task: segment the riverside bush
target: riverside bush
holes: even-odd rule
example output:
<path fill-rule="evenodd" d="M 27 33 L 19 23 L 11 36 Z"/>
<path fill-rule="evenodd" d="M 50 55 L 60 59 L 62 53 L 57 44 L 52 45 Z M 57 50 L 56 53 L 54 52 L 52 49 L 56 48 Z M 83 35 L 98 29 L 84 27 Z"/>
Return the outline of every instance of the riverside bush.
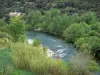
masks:
<path fill-rule="evenodd" d="M 91 37 L 86 37 L 77 39 L 77 41 L 75 43 L 76 46 L 79 50 L 84 52 L 85 50 L 86 52 L 87 53 L 96 54 L 98 50 L 98 49 L 100 46 L 100 38 L 96 36 L 89 36 Z"/>
<path fill-rule="evenodd" d="M 99 70 L 98 64 L 94 61 L 89 61 L 88 64 L 88 68 L 89 70 L 94 72 Z"/>
<path fill-rule="evenodd" d="M 69 72 L 68 75 L 92 75 L 92 73 L 90 72 L 91 69 L 93 69 L 94 71 L 97 71 L 98 70 L 98 64 L 94 60 L 92 60 L 92 56 L 91 55 L 88 55 L 81 52 L 81 53 L 76 54 L 76 56 L 73 56 L 70 61 L 72 65 L 72 67 L 69 69 L 68 73 Z M 81 62 L 80 62 L 81 61 Z M 91 62 L 92 61 L 92 62 Z"/>
<path fill-rule="evenodd" d="M 40 40 L 37 38 L 33 40 L 33 46 L 40 46 Z"/>

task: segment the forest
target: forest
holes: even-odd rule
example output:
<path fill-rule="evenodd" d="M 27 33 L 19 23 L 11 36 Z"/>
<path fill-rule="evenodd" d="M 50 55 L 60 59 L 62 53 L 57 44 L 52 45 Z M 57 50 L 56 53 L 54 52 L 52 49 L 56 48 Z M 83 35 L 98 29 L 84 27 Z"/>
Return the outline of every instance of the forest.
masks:
<path fill-rule="evenodd" d="M 0 1 L 0 61 L 0 75 L 96 75 L 100 75 L 100 73 L 97 74 L 98 70 L 100 72 L 100 65 L 99 67 L 100 57 L 100 11 L 99 9 L 100 5 L 100 1 L 98 0 L 2 0 L 4 1 Z M 48 57 L 47 53 L 48 49 L 46 46 L 41 46 L 41 41 L 37 38 L 33 39 L 33 43 L 29 44 L 27 40 L 26 34 L 25 34 L 27 31 L 40 32 L 48 34 L 51 36 L 54 36 L 58 38 L 63 39 L 64 42 L 73 44 L 77 51 L 77 54 L 72 56 L 68 62 L 59 57 L 55 59 L 52 57 Z M 9 16 L 10 11 L 11 12 L 18 12 L 22 13 L 22 14 L 18 16 L 14 15 L 15 16 Z"/>

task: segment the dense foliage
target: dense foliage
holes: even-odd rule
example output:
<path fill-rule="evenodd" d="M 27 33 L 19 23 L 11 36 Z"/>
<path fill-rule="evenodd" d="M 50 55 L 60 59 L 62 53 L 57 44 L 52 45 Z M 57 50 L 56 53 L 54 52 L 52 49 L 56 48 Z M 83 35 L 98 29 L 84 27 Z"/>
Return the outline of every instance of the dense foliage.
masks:
<path fill-rule="evenodd" d="M 32 17 L 30 16 L 29 15 L 23 18 L 19 16 L 20 17 L 11 17 L 9 22 L 8 25 L 5 21 L 1 20 L 0 22 L 1 22 L 0 24 L 3 28 L 0 29 L 0 47 L 1 51 L 8 51 L 6 52 L 10 55 L 7 57 L 11 58 L 8 60 L 11 61 L 11 65 L 13 63 L 15 67 L 10 66 L 12 65 L 7 66 L 2 70 L 4 71 L 0 71 L 1 74 L 9 75 L 18 75 L 20 74 L 18 70 L 16 72 L 16 69 L 24 69 L 29 70 L 36 75 L 50 75 L 48 74 L 55 75 L 91 75 L 91 71 L 94 72 L 94 71 L 98 71 L 98 66 L 96 62 L 91 58 L 84 60 L 82 60 L 87 56 L 83 53 L 79 55 L 73 57 L 76 57 L 74 59 L 72 58 L 70 62 L 69 63 L 64 61 L 61 59 L 54 59 L 47 56 L 47 48 L 43 47 L 41 47 L 39 39 L 34 39 L 33 44 L 31 45 L 26 42 L 23 38 L 26 28 L 27 27 L 30 29 L 30 27 L 32 27 L 31 29 L 38 29 L 38 27 L 41 31 L 45 31 L 51 33 L 55 35 L 58 35 L 66 37 L 68 37 L 63 35 L 67 35 L 62 33 L 65 33 L 67 29 L 65 28 L 73 28 L 72 30 L 77 34 L 75 34 L 72 36 L 69 37 L 73 37 L 75 38 L 69 40 L 73 41 L 71 40 L 76 39 L 72 42 L 75 42 L 76 46 L 79 47 L 77 46 L 81 47 L 79 43 L 80 43 L 80 41 L 78 41 L 82 37 L 86 38 L 85 40 L 89 40 L 85 42 L 88 43 L 89 43 L 90 46 L 94 48 L 93 49 L 98 47 L 99 39 L 98 36 L 96 36 L 92 37 L 96 40 L 93 41 L 98 44 L 92 44 L 90 45 L 92 39 L 91 40 L 86 37 L 88 37 L 91 36 L 89 30 L 92 27 L 88 25 L 88 24 L 84 22 L 80 23 L 77 22 L 80 22 L 76 20 L 73 16 L 78 16 L 77 14 L 70 16 L 66 14 L 61 15 L 58 9 L 51 9 L 50 11 L 46 11 L 45 10 L 44 15 L 38 16 L 37 20 L 31 22 L 35 22 L 32 26 L 29 22 L 30 21 L 27 21 L 26 17 L 30 17 L 28 18 Z M 66 22 L 65 18 L 67 19 L 71 18 L 70 19 L 69 21 Z M 80 32 L 77 31 L 77 26 L 80 30 Z M 38 22 L 36 22 L 38 19 L 40 19 L 40 21 Z M 58 25 L 57 31 L 56 29 L 56 25 Z M 82 61 L 86 63 L 81 63 L 80 61 Z M 100 32 L 97 30 L 96 28 L 96 32 Z M 80 63 L 80 65 L 77 65 L 77 63 Z M 44 23 L 45 25 L 45 26 L 41 24 Z M 48 16 L 48 12 L 49 14 L 49 19 Z M 68 35 L 71 35 L 69 32 Z M 58 12 L 57 14 L 54 12 Z M 81 42 L 83 44 L 84 41 Z M 98 41 L 98 43 L 96 42 L 94 41 Z M 79 61 L 75 61 L 78 59 Z M 40 13 L 42 12 L 37 11 Z M 33 17 L 34 18 L 33 16 L 31 19 L 31 21 Z M 40 17 L 41 17 L 42 17 L 41 20 Z M 71 22 L 68 22 L 70 21 L 71 19 Z M 46 24 L 47 22 L 48 24 L 48 25 Z M 53 31 L 50 30 L 54 29 L 53 30 Z M 4 56 L 5 55 L 1 56 L 4 57 Z M 79 57 L 83 56 L 82 57 L 82 58 Z M 74 27 L 75 26 L 76 26 L 76 28 Z M 27 24 L 25 24 L 26 22 Z M 25 25 L 29 25 L 27 26 Z M 63 26 L 64 24 L 64 28 Z M 81 26 L 82 24 L 82 28 Z M 60 29 L 60 33 L 59 31 Z M 6 68 L 6 72 L 5 70 Z M 60 21 L 57 21 L 58 20 Z M 53 24 L 50 24 L 51 23 Z M 85 34 L 87 35 L 84 35 Z M 76 41 L 77 39 L 77 42 Z M 84 55 L 84 58 L 83 57 Z M 75 66 L 76 65 L 78 66 Z"/>
<path fill-rule="evenodd" d="M 42 12 L 42 13 L 39 11 L 37 11 L 37 15 L 38 14 L 36 19 L 34 21 L 34 19 L 36 16 L 36 12 L 33 11 L 28 13 L 27 18 L 25 17 L 27 25 L 29 22 L 29 24 L 31 23 L 31 27 L 29 27 L 29 29 L 33 28 L 33 29 L 41 31 L 50 33 L 51 34 L 58 35 L 64 37 L 64 38 L 67 42 L 71 42 L 75 43 L 76 47 L 80 50 L 78 51 L 83 51 L 83 53 L 86 49 L 88 54 L 88 52 L 92 54 L 93 54 L 93 56 L 99 57 L 100 49 L 100 44 L 99 46 L 100 40 L 100 24 L 99 20 L 96 15 L 95 13 L 90 11 L 81 15 L 76 14 L 76 13 L 72 15 L 68 15 L 67 13 L 61 14 L 60 10 L 58 9 L 53 9 L 53 8 L 47 11 Z M 26 20 L 28 19 L 29 21 Z M 40 13 L 40 17 L 39 15 Z M 30 21 L 31 19 L 31 22 Z"/>
<path fill-rule="evenodd" d="M 93 59 L 94 59 L 94 57 L 98 58 L 100 61 L 100 21 L 98 17 L 100 12 L 99 9 L 100 5 L 100 1 L 98 0 L 4 0 L 0 1 L 0 19 L 1 17 L 0 21 L 0 59 L 3 61 L 3 56 L 6 61 L 6 59 L 10 61 L 8 65 L 10 66 L 4 65 L 7 67 L 4 67 L 2 71 L 0 69 L 0 75 L 20 75 L 18 71 L 12 71 L 16 69 L 22 70 L 20 69 L 23 69 L 28 70 L 32 72 L 32 74 L 39 75 L 92 75 L 91 73 L 99 70 L 98 65 Z M 34 44 L 30 45 L 26 42 L 25 31 L 28 30 L 33 30 L 37 31 L 46 32 L 50 34 L 56 35 L 63 38 L 66 42 L 73 43 L 77 49 L 80 53 L 75 56 L 73 56 L 69 63 L 64 61 L 61 59 L 54 59 L 47 56 L 47 48 L 43 47 L 41 47 L 39 39 L 34 39 L 33 43 Z M 10 11 L 18 11 L 23 12 L 26 14 L 23 16 L 16 16 L 10 17 L 9 15 L 9 20 L 6 20 L 8 15 L 9 10 Z M 1 69 L 1 64 L 5 62 L 3 62 L 1 62 L 0 67 Z M 10 67 L 14 65 L 14 68 Z M 7 21 L 9 22 L 4 22 Z"/>
<path fill-rule="evenodd" d="M 20 40 L 21 38 L 21 40 L 24 39 L 25 27 L 24 21 L 23 21 L 21 17 L 11 17 L 10 20 L 8 28 L 9 29 L 9 33 L 13 38 L 13 39 L 15 42 Z"/>
<path fill-rule="evenodd" d="M 68 12 L 69 14 L 76 13 L 82 13 L 87 11 L 90 10 L 96 12 L 99 16 L 100 10 L 99 11 L 100 5 L 100 1 L 98 0 L 1 0 L 0 3 L 0 11 L 1 11 L 0 13 L 0 17 L 2 17 L 10 11 L 16 11 L 14 10 L 18 11 L 25 12 L 32 10 L 30 9 L 37 9 L 42 11 L 45 10 L 49 10 L 51 8 L 57 8 L 61 10 L 63 12 L 61 13 Z"/>

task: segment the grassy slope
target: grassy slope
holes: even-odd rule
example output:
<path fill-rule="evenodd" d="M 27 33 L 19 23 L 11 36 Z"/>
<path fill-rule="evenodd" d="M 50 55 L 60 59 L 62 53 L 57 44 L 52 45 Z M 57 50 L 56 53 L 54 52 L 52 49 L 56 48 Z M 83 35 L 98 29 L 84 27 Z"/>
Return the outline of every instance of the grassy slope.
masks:
<path fill-rule="evenodd" d="M 10 50 L 6 49 L 8 50 L 4 50 L 0 49 L 0 71 L 3 71 L 4 67 L 7 66 L 13 66 L 12 62 L 11 61 L 10 54 Z M 14 68 L 14 75 L 34 75 L 32 73 L 25 70 L 21 70 Z"/>

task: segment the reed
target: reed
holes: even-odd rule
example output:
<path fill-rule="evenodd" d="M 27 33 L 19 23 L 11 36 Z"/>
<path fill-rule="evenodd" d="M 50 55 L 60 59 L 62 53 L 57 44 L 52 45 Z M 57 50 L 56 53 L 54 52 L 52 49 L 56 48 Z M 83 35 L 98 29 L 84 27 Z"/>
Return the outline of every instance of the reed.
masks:
<path fill-rule="evenodd" d="M 25 69 L 29 69 L 33 72 L 37 74 L 35 75 L 49 75 L 47 74 L 56 75 L 66 75 L 67 71 L 66 67 L 63 63 L 63 61 L 59 59 L 60 60 L 56 60 L 45 55 L 45 53 L 43 49 L 40 48 L 42 47 L 34 47 L 31 45 L 29 45 L 25 43 L 14 43 L 14 45 L 13 43 L 11 47 L 12 49 L 12 55 L 11 53 L 13 63 L 15 64 L 16 68 Z"/>

